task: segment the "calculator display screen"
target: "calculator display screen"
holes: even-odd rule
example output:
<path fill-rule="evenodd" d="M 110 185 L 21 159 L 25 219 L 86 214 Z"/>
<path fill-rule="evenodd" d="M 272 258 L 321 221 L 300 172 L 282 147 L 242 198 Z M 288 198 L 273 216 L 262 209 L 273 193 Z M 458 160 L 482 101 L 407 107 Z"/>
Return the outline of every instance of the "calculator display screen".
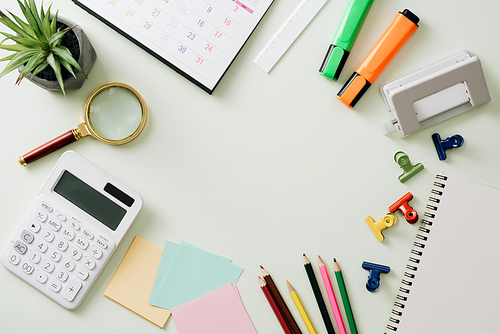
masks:
<path fill-rule="evenodd" d="M 126 210 L 121 207 L 93 188 L 69 172 L 65 171 L 55 187 L 54 191 L 96 219 L 114 231 L 116 230 L 122 219 L 126 215 Z"/>

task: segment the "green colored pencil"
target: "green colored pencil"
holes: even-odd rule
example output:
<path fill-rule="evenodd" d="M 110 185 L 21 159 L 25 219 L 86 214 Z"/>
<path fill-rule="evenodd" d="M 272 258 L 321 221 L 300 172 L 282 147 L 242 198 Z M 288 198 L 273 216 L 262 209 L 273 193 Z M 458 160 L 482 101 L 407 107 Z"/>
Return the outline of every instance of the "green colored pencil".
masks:
<path fill-rule="evenodd" d="M 342 273 L 338 264 L 334 257 L 334 271 L 337 282 L 345 310 L 349 325 L 352 334 L 358 334 L 358 333 L 352 310 L 347 292 L 345 284 Z"/>

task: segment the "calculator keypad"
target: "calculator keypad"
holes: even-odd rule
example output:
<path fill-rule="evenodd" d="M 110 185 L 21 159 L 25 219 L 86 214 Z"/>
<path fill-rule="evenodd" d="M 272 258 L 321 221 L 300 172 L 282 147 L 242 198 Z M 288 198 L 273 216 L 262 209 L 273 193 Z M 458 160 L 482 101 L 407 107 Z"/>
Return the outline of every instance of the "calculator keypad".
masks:
<path fill-rule="evenodd" d="M 19 267 L 22 273 L 26 275 L 33 275 L 38 284 L 48 286 L 52 294 L 60 294 L 67 302 L 72 302 L 82 290 L 89 289 L 94 278 L 98 275 L 100 270 L 110 255 L 113 247 L 108 247 L 109 238 L 104 239 L 97 233 L 93 231 L 80 220 L 61 210 L 55 208 L 52 204 L 41 200 L 33 215 L 22 229 L 8 254 L 8 261 L 11 265 Z"/>

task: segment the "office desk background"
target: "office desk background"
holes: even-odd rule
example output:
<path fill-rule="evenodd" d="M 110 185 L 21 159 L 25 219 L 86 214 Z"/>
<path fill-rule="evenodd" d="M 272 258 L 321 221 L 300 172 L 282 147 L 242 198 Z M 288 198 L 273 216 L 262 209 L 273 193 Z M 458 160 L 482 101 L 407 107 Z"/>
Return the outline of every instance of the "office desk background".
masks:
<path fill-rule="evenodd" d="M 177 242 L 185 240 L 211 252 L 230 258 L 244 269 L 237 285 L 247 311 L 259 334 L 283 332 L 258 285 L 259 264 L 269 270 L 305 334 L 306 330 L 287 292 L 285 279 L 293 283 L 319 333 L 325 330 L 301 261 L 303 252 L 311 259 L 319 279 L 317 256 L 322 255 L 333 278 L 333 257 L 341 264 L 360 334 L 384 332 L 417 228 L 399 216 L 396 225 L 385 231 L 386 241 L 379 243 L 365 223 L 365 217 L 382 218 L 390 205 L 410 190 L 414 195 L 411 204 L 422 217 L 435 174 L 443 170 L 500 188 L 500 104 L 498 96 L 500 76 L 498 36 L 500 3 L 493 0 L 375 1 L 337 83 L 317 74 L 348 0 L 329 0 L 268 75 L 251 62 L 300 1 L 276 0 L 211 97 L 206 93 L 69 1 L 53 0 L 53 7 L 60 9 L 60 14 L 82 25 L 99 56 L 82 89 L 68 92 L 65 99 L 62 94 L 44 91 L 26 80 L 14 87 L 15 72 L 0 79 L 1 109 L 0 138 L 1 142 L 0 241 L 2 248 L 63 151 L 54 153 L 24 168 L 18 165 L 17 157 L 80 123 L 86 98 L 99 85 L 113 81 L 125 82 L 138 89 L 148 104 L 150 116 L 143 135 L 129 144 L 113 147 L 88 137 L 68 146 L 142 195 L 145 206 L 80 307 L 75 312 L 64 309 L 1 267 L 0 272 L 0 328 L 3 333 L 25 332 L 40 333 L 160 333 L 157 328 L 101 295 L 136 234 L 162 248 L 166 240 Z M 379 124 L 390 118 L 379 90 L 380 84 L 465 49 L 480 57 L 492 99 L 490 103 L 401 140 L 397 135 L 383 136 Z M 408 8 L 421 18 L 419 27 L 352 111 L 335 98 L 339 90 L 400 10 Z M 462 147 L 449 152 L 447 161 L 439 161 L 430 136 L 438 131 L 443 138 L 459 133 L 466 139 Z M 365 289 L 368 272 L 360 267 L 364 260 L 391 266 L 391 273 L 383 275 L 380 290 L 372 294 Z M 422 162 L 426 169 L 402 185 L 397 178 L 403 172 L 392 157 L 399 150 L 406 152 L 413 163 Z M 2 1 L 2 7 L 18 13 L 16 1 Z M 171 334 L 178 333 L 172 318 L 162 331 Z M 497 305 L 484 305 L 485 313 L 499 310 Z M 460 267 L 449 279 L 460 275 Z"/>

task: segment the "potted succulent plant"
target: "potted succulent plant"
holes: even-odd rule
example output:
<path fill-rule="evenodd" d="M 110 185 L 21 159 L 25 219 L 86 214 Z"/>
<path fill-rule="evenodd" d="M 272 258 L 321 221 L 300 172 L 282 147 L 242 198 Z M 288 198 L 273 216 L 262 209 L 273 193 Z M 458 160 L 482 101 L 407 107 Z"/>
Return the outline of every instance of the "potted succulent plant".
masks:
<path fill-rule="evenodd" d="M 82 29 L 69 20 L 58 16 L 58 11 L 52 16 L 50 5 L 46 12 L 41 4 L 39 13 L 33 0 L 24 0 L 24 4 L 19 0 L 17 1 L 26 21 L 11 13 L 12 20 L 0 10 L 0 22 L 12 30 L 15 34 L 0 32 L 6 38 L 0 42 L 0 49 L 14 52 L 0 61 L 10 61 L 0 74 L 0 78 L 14 70 L 19 68 L 19 75 L 16 82 L 17 85 L 25 78 L 48 90 L 61 90 L 65 95 L 65 89 L 77 89 L 82 86 L 96 59 L 96 53 Z M 7 41 L 12 41 L 16 44 L 3 44 Z"/>

